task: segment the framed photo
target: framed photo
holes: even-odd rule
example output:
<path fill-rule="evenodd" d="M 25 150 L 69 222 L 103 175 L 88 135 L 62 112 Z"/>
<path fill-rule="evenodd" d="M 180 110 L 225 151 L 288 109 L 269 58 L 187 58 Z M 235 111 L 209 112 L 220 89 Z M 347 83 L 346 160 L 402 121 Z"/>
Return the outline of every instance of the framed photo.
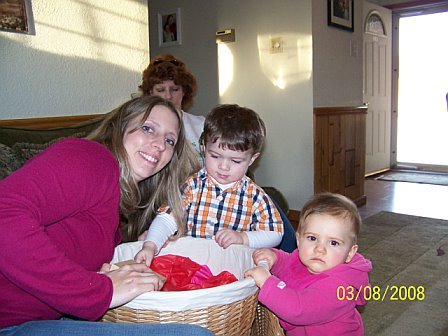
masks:
<path fill-rule="evenodd" d="M 0 30 L 3 31 L 18 33 L 30 33 L 31 17 L 31 0 L 0 0 Z"/>
<path fill-rule="evenodd" d="M 347 30 L 353 32 L 354 30 L 354 0 L 327 0 L 328 8 L 327 7 L 328 19 L 328 25 L 336 27 Z"/>
<path fill-rule="evenodd" d="M 158 14 L 158 28 L 159 42 L 159 46 L 162 47 L 181 45 L 181 15 L 180 8 L 175 9 L 160 11 Z"/>

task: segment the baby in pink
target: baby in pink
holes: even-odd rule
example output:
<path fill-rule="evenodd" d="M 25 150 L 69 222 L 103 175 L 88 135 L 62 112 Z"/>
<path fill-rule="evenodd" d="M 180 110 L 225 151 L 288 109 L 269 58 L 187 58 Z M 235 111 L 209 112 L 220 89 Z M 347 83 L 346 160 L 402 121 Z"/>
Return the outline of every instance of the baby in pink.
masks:
<path fill-rule="evenodd" d="M 257 249 L 252 256 L 256 265 L 263 260 L 267 261 L 270 271 L 262 267 L 256 267 L 247 271 L 245 275 L 252 277 L 260 289 L 259 300 L 277 316 L 287 336 L 304 335 L 365 335 L 361 316 L 355 307 L 367 304 L 364 298 L 369 282 L 368 274 L 372 269 L 371 262 L 358 253 L 357 237 L 359 233 L 361 220 L 355 204 L 345 196 L 323 192 L 313 197 L 302 209 L 298 230 L 296 234 L 298 249 L 291 254 L 275 249 Z"/>

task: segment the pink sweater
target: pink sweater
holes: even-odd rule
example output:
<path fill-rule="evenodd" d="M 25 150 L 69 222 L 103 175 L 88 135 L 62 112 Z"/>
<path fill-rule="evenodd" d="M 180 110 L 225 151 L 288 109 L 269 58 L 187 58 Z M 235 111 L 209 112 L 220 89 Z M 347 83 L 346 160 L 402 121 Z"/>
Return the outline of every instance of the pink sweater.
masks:
<path fill-rule="evenodd" d="M 299 254 L 297 250 L 290 254 L 276 249 L 278 259 L 271 271 L 273 275 L 269 277 L 261 289 L 259 295 L 259 300 L 279 317 L 281 325 L 286 331 L 287 336 L 304 335 L 364 335 L 361 316 L 356 309 L 356 305 L 365 305 L 364 295 L 359 295 L 358 300 L 341 300 L 337 298 L 338 285 L 347 288 L 350 284 L 359 290 L 369 285 L 368 273 L 372 268 L 371 262 L 357 253 L 350 263 L 340 265 L 328 271 L 317 275 L 309 273 L 307 269 L 299 260 Z"/>
<path fill-rule="evenodd" d="M 121 239 L 119 228 L 119 171 L 116 158 L 101 144 L 81 139 L 71 139 L 58 142 L 29 161 L 20 169 L 0 182 L 0 327 L 15 325 L 32 320 L 56 319 L 65 314 L 88 320 L 96 320 L 108 309 L 112 296 L 112 282 L 107 276 L 96 273 L 104 262 L 110 261 L 115 247 Z"/>

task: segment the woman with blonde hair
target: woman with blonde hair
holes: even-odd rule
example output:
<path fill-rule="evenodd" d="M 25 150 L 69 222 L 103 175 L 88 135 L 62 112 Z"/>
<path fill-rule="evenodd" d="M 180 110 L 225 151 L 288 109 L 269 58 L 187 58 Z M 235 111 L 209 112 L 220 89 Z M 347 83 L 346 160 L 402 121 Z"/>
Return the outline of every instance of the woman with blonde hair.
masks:
<path fill-rule="evenodd" d="M 127 265 L 111 271 L 108 263 L 112 258 L 115 246 L 121 242 L 120 214 L 127 219 L 131 233 L 137 236 L 149 213 L 162 204 L 168 203 L 179 218 L 182 214 L 179 185 L 188 176 L 191 159 L 185 156 L 186 143 L 180 113 L 172 104 L 159 97 L 146 96 L 131 100 L 109 114 L 98 129 L 87 139 L 64 139 L 52 145 L 31 159 L 22 167 L 0 182 L 0 284 L 2 303 L 0 307 L 0 336 L 119 335 L 137 336 L 144 335 L 213 335 L 207 330 L 193 325 L 158 324 L 97 323 L 108 309 L 120 306 L 149 291 L 159 290 L 162 284 L 158 277 L 142 264 Z"/>
<path fill-rule="evenodd" d="M 183 212 L 179 186 L 199 165 L 197 159 L 190 149 L 185 137 L 185 130 L 182 122 L 180 121 L 178 141 L 172 157 L 165 167 L 155 174 L 138 184 L 133 178 L 125 146 L 123 145 L 122 136 L 130 125 L 137 129 L 142 126 L 150 113 L 147 107 L 148 101 L 155 101 L 159 104 L 166 104 L 172 108 L 172 104 L 161 99 L 152 99 L 142 97 L 130 101 L 121 106 L 118 110 L 110 113 L 100 127 L 89 135 L 90 139 L 105 144 L 119 159 L 122 172 L 120 180 L 121 194 L 121 214 L 127 222 L 127 226 L 124 232 L 129 240 L 136 240 L 141 233 L 147 229 L 148 219 L 152 217 L 160 206 L 170 204 L 173 208 L 173 214 L 179 222 L 183 222 Z M 137 124 L 132 124 L 138 115 L 142 115 Z M 180 110 L 175 109 L 177 116 L 181 118 Z M 184 232 L 178 232 L 180 236 Z"/>

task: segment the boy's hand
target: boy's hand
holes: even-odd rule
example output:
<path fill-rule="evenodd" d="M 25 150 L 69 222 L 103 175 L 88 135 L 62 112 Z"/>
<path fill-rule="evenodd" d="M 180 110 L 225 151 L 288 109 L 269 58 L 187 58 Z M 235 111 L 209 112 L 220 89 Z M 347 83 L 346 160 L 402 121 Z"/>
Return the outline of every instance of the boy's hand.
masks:
<path fill-rule="evenodd" d="M 254 251 L 252 255 L 253 260 L 256 265 L 258 265 L 261 261 L 265 260 L 267 261 L 269 266 L 268 269 L 270 270 L 277 260 L 277 256 L 276 256 L 275 252 L 270 249 L 266 248 L 262 248 Z"/>
<path fill-rule="evenodd" d="M 144 263 L 148 268 L 151 264 L 153 259 L 157 252 L 157 248 L 155 244 L 150 241 L 148 241 L 143 244 L 143 248 L 135 255 L 134 260 L 138 263 Z"/>
<path fill-rule="evenodd" d="M 252 277 L 254 280 L 257 287 L 262 288 L 262 287 L 267 279 L 271 276 L 271 273 L 263 267 L 262 266 L 258 266 L 253 268 L 246 271 L 244 275 L 246 277 Z"/>
<path fill-rule="evenodd" d="M 215 236 L 215 240 L 218 244 L 220 246 L 224 248 L 224 249 L 228 247 L 233 244 L 237 244 L 248 245 L 249 244 L 247 236 L 244 232 L 239 232 L 229 229 L 222 229 L 217 232 Z"/>

